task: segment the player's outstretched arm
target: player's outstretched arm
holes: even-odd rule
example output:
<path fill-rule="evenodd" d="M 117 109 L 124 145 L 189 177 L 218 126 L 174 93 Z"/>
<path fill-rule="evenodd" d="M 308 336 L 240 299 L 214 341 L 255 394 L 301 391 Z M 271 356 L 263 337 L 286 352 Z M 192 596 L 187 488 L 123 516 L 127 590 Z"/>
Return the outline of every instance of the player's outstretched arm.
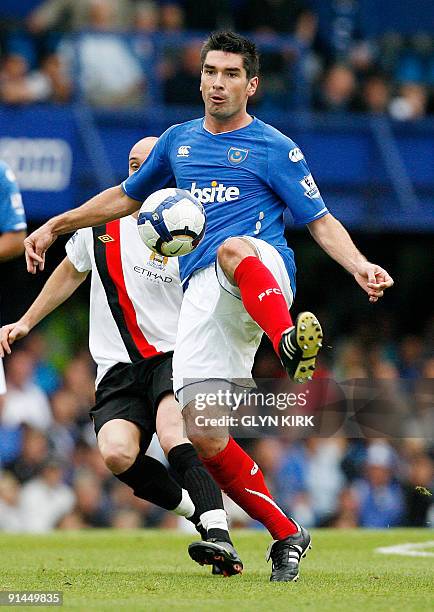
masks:
<path fill-rule="evenodd" d="M 32 328 L 73 294 L 78 287 L 85 279 L 88 272 L 81 272 L 77 271 L 68 258 L 65 258 L 53 272 L 49 278 L 38 296 L 27 311 L 19 321 L 3 326 L 0 331 L 0 357 L 3 357 L 5 352 L 11 354 L 11 345 L 16 341 L 28 335 Z"/>
<path fill-rule="evenodd" d="M 309 231 L 318 244 L 336 261 L 352 274 L 357 282 L 368 295 L 371 303 L 377 302 L 379 298 L 383 296 L 386 289 L 392 286 L 394 282 L 388 272 L 376 264 L 369 262 L 365 258 L 356 247 L 347 231 L 341 223 L 335 218 L 330 213 L 308 224 Z"/>
<path fill-rule="evenodd" d="M 59 235 L 74 231 L 81 228 L 96 226 L 127 215 L 132 213 L 140 207 L 140 202 L 128 197 L 119 185 L 108 189 L 95 196 L 79 207 L 52 218 L 26 238 L 24 242 L 27 267 L 28 272 L 35 274 L 38 269 L 42 271 L 44 267 L 46 251 Z"/>

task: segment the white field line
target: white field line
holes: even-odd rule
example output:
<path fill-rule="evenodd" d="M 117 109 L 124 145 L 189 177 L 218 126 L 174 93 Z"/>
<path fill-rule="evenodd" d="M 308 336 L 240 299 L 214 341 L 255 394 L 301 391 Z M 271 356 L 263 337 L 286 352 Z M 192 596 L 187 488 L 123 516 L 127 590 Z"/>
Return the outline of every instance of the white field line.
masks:
<path fill-rule="evenodd" d="M 414 557 L 434 557 L 434 551 L 428 552 L 423 549 L 430 548 L 434 548 L 434 541 L 427 541 L 420 543 L 407 543 L 396 545 L 376 548 L 375 552 L 382 554 L 387 554 L 407 556 Z"/>

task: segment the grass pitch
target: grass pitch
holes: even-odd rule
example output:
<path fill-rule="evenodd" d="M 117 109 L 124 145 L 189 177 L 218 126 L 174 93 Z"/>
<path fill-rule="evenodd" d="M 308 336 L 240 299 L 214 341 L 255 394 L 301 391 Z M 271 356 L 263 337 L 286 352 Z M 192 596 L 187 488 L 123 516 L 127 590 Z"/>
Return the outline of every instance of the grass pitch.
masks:
<path fill-rule="evenodd" d="M 0 534 L 0 590 L 38 590 L 63 591 L 65 609 L 84 610 L 140 610 L 164 612 L 170 610 L 206 611 L 210 610 L 263 611 L 299 610 L 324 611 L 330 610 L 421 611 L 434 609 L 434 557 L 385 555 L 375 552 L 375 548 L 410 543 L 419 543 L 434 539 L 433 531 L 413 529 L 381 531 L 351 531 L 317 530 L 313 533 L 313 549 L 302 563 L 299 583 L 269 583 L 270 566 L 265 563 L 264 556 L 270 538 L 262 532 L 234 532 L 234 539 L 245 566 L 244 575 L 228 578 L 211 575 L 210 569 L 198 566 L 187 556 L 187 545 L 195 537 L 175 532 L 94 530 L 75 532 L 57 532 L 42 536 Z"/>

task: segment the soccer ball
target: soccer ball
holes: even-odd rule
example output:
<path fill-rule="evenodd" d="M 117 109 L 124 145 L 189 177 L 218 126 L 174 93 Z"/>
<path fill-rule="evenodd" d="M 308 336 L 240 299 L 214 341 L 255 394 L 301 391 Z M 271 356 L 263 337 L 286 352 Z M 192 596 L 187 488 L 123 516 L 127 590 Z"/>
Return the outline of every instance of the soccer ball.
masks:
<path fill-rule="evenodd" d="M 140 237 L 147 247 L 158 254 L 169 257 L 186 255 L 195 249 L 200 242 L 205 232 L 206 219 L 204 209 L 200 201 L 185 190 L 176 188 L 166 188 L 155 192 L 148 197 L 140 208 L 137 222 Z"/>

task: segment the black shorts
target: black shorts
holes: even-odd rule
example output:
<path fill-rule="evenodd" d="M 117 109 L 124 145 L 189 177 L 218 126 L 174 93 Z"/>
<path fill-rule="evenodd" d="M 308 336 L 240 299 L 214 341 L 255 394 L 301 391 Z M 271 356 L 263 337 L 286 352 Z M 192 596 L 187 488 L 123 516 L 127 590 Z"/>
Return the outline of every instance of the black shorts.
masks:
<path fill-rule="evenodd" d="M 172 378 L 172 360 L 173 352 L 160 355 L 131 364 L 119 363 L 112 367 L 104 376 L 100 382 L 96 391 L 96 403 L 89 413 L 93 421 L 96 435 L 104 424 L 114 419 L 123 419 L 135 423 L 141 430 L 141 448 L 147 448 L 156 429 L 156 414 L 159 403 L 163 396 L 169 393 L 173 393 Z"/>

